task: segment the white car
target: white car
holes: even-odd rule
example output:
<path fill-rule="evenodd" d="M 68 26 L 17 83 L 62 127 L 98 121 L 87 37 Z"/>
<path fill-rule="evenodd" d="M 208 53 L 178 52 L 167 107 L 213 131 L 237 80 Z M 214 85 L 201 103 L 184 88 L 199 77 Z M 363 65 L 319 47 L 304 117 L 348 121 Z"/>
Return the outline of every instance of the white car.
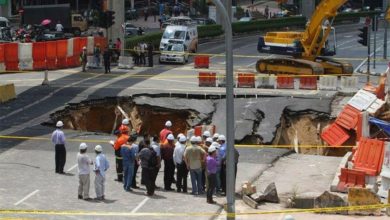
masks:
<path fill-rule="evenodd" d="M 161 54 L 159 60 L 160 63 L 169 62 L 176 63 L 180 63 L 184 64 L 188 62 L 189 53 L 186 46 L 182 43 L 171 43 L 173 44 L 168 44 L 162 51 L 161 49 Z"/>

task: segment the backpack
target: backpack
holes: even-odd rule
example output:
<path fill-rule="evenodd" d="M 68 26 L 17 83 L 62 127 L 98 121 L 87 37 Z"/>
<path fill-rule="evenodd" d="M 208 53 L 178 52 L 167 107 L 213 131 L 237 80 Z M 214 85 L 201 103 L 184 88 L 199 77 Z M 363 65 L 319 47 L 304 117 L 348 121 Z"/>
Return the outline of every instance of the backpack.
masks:
<path fill-rule="evenodd" d="M 158 163 L 157 154 L 153 148 L 151 147 L 147 148 L 151 151 L 151 155 L 150 158 L 148 162 L 148 166 L 149 168 L 153 168 L 157 167 Z"/>

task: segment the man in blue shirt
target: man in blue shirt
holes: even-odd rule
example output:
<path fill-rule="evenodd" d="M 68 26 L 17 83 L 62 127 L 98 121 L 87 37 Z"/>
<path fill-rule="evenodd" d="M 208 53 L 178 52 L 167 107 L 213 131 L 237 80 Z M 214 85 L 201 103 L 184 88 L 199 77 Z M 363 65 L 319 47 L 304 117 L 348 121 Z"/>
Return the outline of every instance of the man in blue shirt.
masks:
<path fill-rule="evenodd" d="M 123 179 L 124 186 L 124 190 L 128 192 L 132 192 L 131 188 L 134 172 L 136 153 L 137 151 L 138 153 L 138 147 L 139 146 L 134 143 L 135 142 L 137 137 L 135 135 L 131 135 L 128 140 L 127 144 L 123 145 L 122 144 L 121 151 L 123 165 L 124 181 Z"/>
<path fill-rule="evenodd" d="M 51 140 L 52 142 L 55 146 L 55 172 L 60 174 L 64 174 L 64 171 L 63 171 L 66 160 L 66 154 L 65 141 L 66 139 L 63 131 L 61 130 L 64 125 L 62 121 L 58 121 L 56 124 L 57 129 L 52 133 Z"/>
<path fill-rule="evenodd" d="M 95 199 L 100 200 L 104 200 L 105 198 L 104 194 L 105 188 L 105 173 L 108 169 L 109 167 L 109 163 L 105 156 L 102 152 L 103 148 L 99 145 L 98 144 L 95 148 L 96 157 L 94 170 L 96 175 L 95 178 L 95 189 L 97 198 Z"/>

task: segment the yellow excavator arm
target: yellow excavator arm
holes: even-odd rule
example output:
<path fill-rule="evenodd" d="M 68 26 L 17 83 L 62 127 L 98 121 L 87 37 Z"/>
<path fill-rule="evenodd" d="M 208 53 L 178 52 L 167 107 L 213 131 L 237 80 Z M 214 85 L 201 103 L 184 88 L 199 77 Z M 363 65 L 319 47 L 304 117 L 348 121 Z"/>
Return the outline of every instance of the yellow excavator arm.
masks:
<path fill-rule="evenodd" d="M 302 46 L 304 50 L 303 57 L 309 58 L 320 55 L 320 52 L 324 45 L 331 30 L 332 20 L 336 15 L 338 9 L 348 0 L 322 0 L 314 12 L 306 28 L 301 41 Z M 322 27 L 327 19 L 327 29 L 323 33 Z"/>

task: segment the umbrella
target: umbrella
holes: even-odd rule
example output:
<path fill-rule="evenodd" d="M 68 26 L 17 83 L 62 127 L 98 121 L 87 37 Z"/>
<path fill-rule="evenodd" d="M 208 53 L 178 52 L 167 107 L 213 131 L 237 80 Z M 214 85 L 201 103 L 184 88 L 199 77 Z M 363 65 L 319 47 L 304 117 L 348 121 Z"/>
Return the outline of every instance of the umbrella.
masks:
<path fill-rule="evenodd" d="M 42 21 L 41 24 L 41 25 L 45 25 L 43 26 L 50 24 L 51 22 L 51 20 L 50 19 L 46 19 Z"/>

